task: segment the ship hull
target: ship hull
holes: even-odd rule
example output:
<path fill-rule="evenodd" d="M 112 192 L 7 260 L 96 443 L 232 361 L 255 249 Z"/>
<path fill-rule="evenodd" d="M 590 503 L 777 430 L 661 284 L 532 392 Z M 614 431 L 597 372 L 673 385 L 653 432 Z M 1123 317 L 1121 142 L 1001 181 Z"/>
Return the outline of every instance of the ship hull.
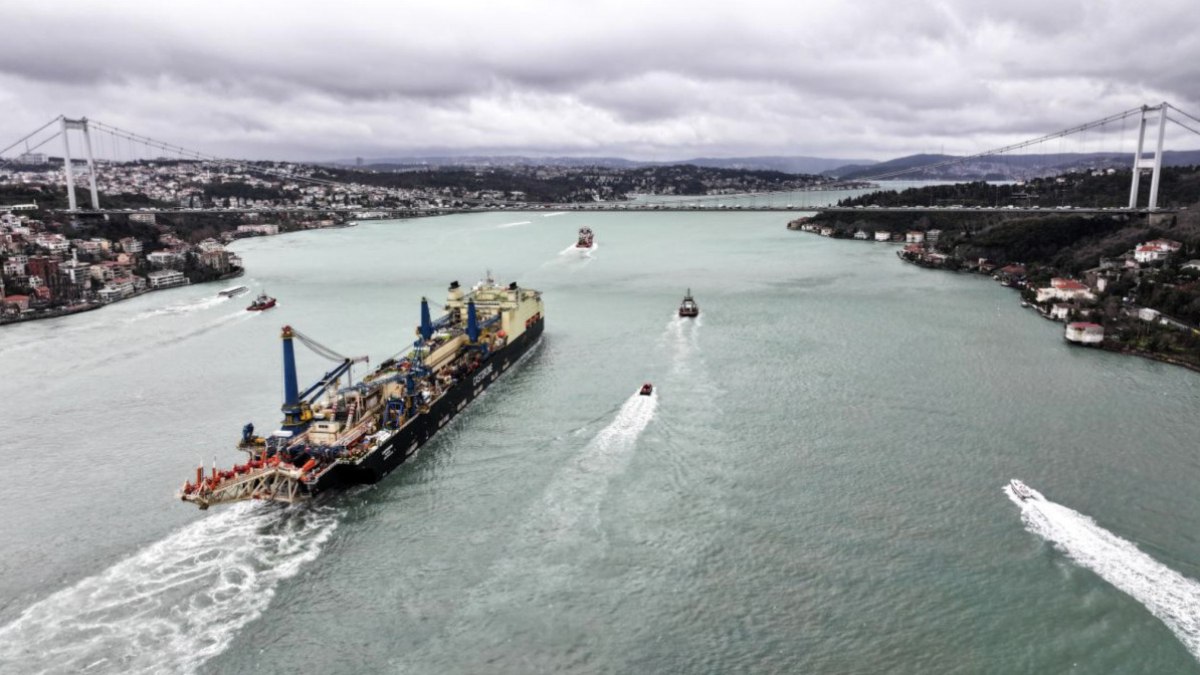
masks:
<path fill-rule="evenodd" d="M 326 472 L 316 482 L 306 484 L 307 493 L 314 494 L 331 489 L 378 482 L 402 464 L 416 456 L 422 447 L 506 372 L 539 341 L 544 328 L 544 318 L 540 318 L 510 343 L 484 360 L 476 371 L 464 377 L 431 405 L 429 412 L 420 415 L 369 454 L 355 462 L 336 465 Z"/>

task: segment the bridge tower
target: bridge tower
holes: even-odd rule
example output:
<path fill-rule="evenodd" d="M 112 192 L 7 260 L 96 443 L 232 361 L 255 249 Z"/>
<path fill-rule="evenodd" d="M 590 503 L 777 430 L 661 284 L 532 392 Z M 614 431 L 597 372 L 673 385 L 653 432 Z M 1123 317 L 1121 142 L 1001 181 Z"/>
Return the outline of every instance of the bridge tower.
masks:
<path fill-rule="evenodd" d="M 1167 117 L 1168 104 L 1162 103 L 1156 106 L 1143 106 L 1141 111 L 1137 147 L 1134 156 L 1129 205 L 1130 210 L 1137 208 L 1138 191 L 1142 169 L 1151 169 L 1152 173 L 1148 206 L 1148 210 L 1153 211 L 1157 210 L 1157 202 L 1163 154 L 1163 149 Z M 1143 157 L 1147 122 L 1157 117 L 1157 141 L 1153 158 Z"/>
<path fill-rule="evenodd" d="M 65 175 L 69 204 L 69 211 L 78 211 L 76 196 L 74 188 L 74 178 L 68 131 L 73 129 L 82 131 L 89 174 L 91 204 L 94 211 L 99 209 L 98 193 L 96 183 L 96 172 L 89 132 L 88 121 L 86 117 L 76 120 L 64 118 L 61 118 L 64 153 L 64 161 Z"/>

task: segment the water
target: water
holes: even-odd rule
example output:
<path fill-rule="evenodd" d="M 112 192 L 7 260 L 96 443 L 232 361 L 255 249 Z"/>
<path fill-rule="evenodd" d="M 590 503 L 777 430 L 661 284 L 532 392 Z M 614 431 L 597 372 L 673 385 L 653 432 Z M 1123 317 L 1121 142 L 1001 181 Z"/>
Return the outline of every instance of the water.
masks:
<path fill-rule="evenodd" d="M 250 273 L 242 282 L 280 298 L 276 310 L 245 313 L 246 298 L 215 300 L 216 286 L 173 288 L 80 316 L 11 326 L 0 332 L 6 470 L 0 474 L 0 672 L 412 672 L 986 672 L 1199 673 L 1196 580 L 1200 579 L 1195 444 L 1200 378 L 1187 370 L 1063 345 L 1059 327 L 1020 309 L 1013 294 L 986 279 L 902 266 L 889 246 L 830 240 L 784 230 L 785 216 L 767 213 L 564 213 L 463 214 L 240 242 Z M 441 297 L 449 280 L 472 283 L 486 271 L 545 291 L 548 327 L 542 345 L 424 448 L 418 460 L 375 486 L 353 489 L 298 510 L 255 504 L 201 513 L 171 498 L 199 461 L 234 462 L 232 444 L 246 420 L 270 429 L 279 415 L 278 327 L 289 323 L 344 353 L 381 361 L 412 339 L 420 296 Z M 1014 505 L 1000 490 L 1015 475 L 1046 494 L 1046 502 Z M 702 307 L 699 321 L 680 321 L 672 312 L 689 286 Z M 599 246 L 586 254 L 570 249 L 580 225 L 594 228 Z M 312 379 L 329 364 L 302 351 L 301 376 Z M 655 396 L 635 395 L 643 381 L 655 382 Z"/>

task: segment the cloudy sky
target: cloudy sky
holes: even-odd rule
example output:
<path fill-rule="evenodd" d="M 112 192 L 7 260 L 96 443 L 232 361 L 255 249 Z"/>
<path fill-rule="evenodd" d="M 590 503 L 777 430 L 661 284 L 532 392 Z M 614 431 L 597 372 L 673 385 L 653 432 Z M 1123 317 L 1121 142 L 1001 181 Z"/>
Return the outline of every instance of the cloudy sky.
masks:
<path fill-rule="evenodd" d="M 791 155 L 883 159 L 918 152 L 968 153 L 1029 138 L 1163 99 L 1200 117 L 1200 35 L 1195 0 L 1065 0 L 826 2 L 819 0 L 703 2 L 597 0 L 324 2 L 261 0 L 150 1 L 0 0 L 4 25 L 0 44 L 0 148 L 59 114 L 82 116 L 213 154 L 248 158 L 319 159 L 465 153 L 600 155 L 666 160 L 696 156 Z M 1063 150 L 1115 150 L 1120 133 L 1094 134 Z M 1200 147 L 1200 136 L 1171 131 L 1177 147 Z"/>

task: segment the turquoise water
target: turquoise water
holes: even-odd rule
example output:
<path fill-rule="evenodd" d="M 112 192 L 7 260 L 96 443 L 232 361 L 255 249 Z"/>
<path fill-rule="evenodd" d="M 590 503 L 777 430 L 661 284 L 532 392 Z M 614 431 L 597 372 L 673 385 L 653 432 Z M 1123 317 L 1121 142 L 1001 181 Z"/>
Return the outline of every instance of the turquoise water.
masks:
<path fill-rule="evenodd" d="M 1200 673 L 1200 552 L 1195 441 L 1200 379 L 1188 370 L 1064 345 L 1060 327 L 1019 308 L 1013 293 L 984 278 L 923 270 L 899 263 L 890 246 L 824 239 L 784 230 L 787 215 L 763 213 L 494 213 L 394 222 L 252 240 L 238 244 L 250 272 L 244 283 L 280 298 L 279 308 L 259 315 L 205 285 L 160 292 L 77 317 L 10 326 L 0 333 L 7 469 L 0 476 L 0 672 L 615 672 Z M 490 268 L 497 278 L 544 290 L 548 329 L 540 347 L 424 449 L 418 460 L 377 485 L 345 491 L 300 509 L 248 504 L 201 514 L 171 497 L 199 460 L 229 464 L 243 422 L 269 429 L 277 419 L 281 387 L 278 329 L 289 323 L 344 353 L 382 361 L 411 339 L 421 295 L 440 298 L 450 280 L 472 283 Z M 1015 504 L 1001 489 L 1014 476 L 1046 494 L 1046 504 Z M 598 247 L 589 257 L 567 250 L 582 224 L 596 230 Z M 703 309 L 698 322 L 672 316 L 687 286 Z M 304 353 L 301 376 L 314 378 L 327 364 Z M 656 397 L 634 395 L 643 380 L 656 383 Z"/>

